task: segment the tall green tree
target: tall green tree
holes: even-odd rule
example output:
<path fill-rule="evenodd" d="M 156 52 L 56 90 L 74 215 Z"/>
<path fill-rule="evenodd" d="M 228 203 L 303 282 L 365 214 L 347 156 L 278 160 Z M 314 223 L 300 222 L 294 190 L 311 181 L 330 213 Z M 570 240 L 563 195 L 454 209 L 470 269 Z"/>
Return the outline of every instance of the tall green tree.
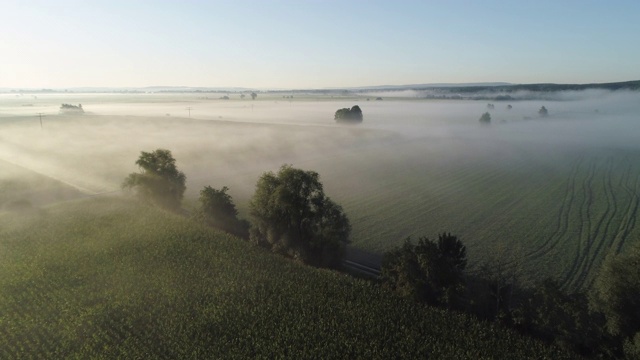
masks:
<path fill-rule="evenodd" d="M 126 188 L 134 189 L 141 198 L 166 208 L 176 210 L 180 208 L 181 202 L 186 188 L 185 184 L 186 180 L 185 174 L 177 169 L 176 165 L 176 161 L 169 150 L 163 149 L 158 149 L 152 152 L 148 152 L 142 151 L 140 156 L 136 162 L 140 170 L 140 173 L 130 173 L 123 183 L 121 187 Z"/>
<path fill-rule="evenodd" d="M 205 186 L 203 190 L 201 190 L 199 200 L 201 204 L 201 209 L 207 214 L 215 218 L 235 218 L 238 213 L 231 197 L 227 192 L 230 189 L 226 186 L 223 186 L 221 190 L 214 189 L 210 186 Z"/>
<path fill-rule="evenodd" d="M 554 279 L 547 279 L 535 286 L 520 308 L 515 310 L 516 313 L 521 314 L 518 325 L 522 331 L 526 331 L 544 340 L 586 355 L 592 355 L 598 351 L 602 344 L 602 315 L 589 312 L 588 303 L 584 294 L 580 293 L 567 294 L 561 290 L 560 286 Z"/>
<path fill-rule="evenodd" d="M 459 305 L 464 282 L 464 272 L 467 263 L 466 254 L 466 248 L 458 238 L 448 233 L 443 233 L 438 236 L 438 242 L 432 241 L 425 237 L 420 237 L 416 245 L 412 243 L 410 238 L 406 239 L 403 246 L 390 251 L 384 255 L 382 265 L 382 279 L 384 286 L 406 296 L 435 305 L 444 305 L 455 307 Z"/>
<path fill-rule="evenodd" d="M 606 320 L 606 329 L 610 334 L 619 338 L 625 343 L 625 351 L 637 352 L 640 348 L 640 243 L 637 243 L 629 252 L 608 258 L 601 269 L 594 283 L 590 304 L 594 309 L 602 312 Z"/>
<path fill-rule="evenodd" d="M 414 245 L 410 238 L 407 238 L 402 246 L 394 249 L 384 254 L 381 270 L 381 278 L 384 286 L 404 297 L 412 298 L 417 301 L 425 301 L 433 304 L 437 303 L 439 296 L 433 282 L 434 264 L 437 257 L 437 248 L 435 244 L 426 238 L 420 237 L 417 245 Z"/>
<path fill-rule="evenodd" d="M 225 186 L 219 190 L 206 185 L 200 192 L 199 202 L 200 206 L 195 215 L 209 225 L 213 226 L 225 231 L 241 237 L 248 237 L 248 224 L 244 221 L 237 218 L 238 212 L 232 198 L 227 192 L 229 188 Z"/>
<path fill-rule="evenodd" d="M 463 281 L 464 273 L 467 263 L 466 252 L 466 248 L 462 242 L 455 236 L 450 233 L 443 233 L 438 235 L 437 247 L 438 249 L 440 276 L 439 282 L 442 286 L 449 287 L 454 287 L 460 285 Z"/>
<path fill-rule="evenodd" d="M 269 172 L 264 173 L 257 182 L 256 191 L 250 203 L 250 212 L 253 219 L 250 237 L 254 242 L 269 248 L 276 252 L 288 255 L 314 266 L 339 267 L 351 229 L 349 221 L 341 207 L 324 194 L 318 173 L 294 168 L 284 164 L 277 173 Z"/>

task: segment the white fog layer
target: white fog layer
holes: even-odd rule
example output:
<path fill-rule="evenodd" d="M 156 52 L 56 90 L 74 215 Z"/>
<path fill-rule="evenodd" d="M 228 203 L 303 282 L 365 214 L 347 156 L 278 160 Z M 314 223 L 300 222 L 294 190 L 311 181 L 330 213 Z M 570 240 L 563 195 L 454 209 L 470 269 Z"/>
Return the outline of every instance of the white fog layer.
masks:
<path fill-rule="evenodd" d="M 4 202 L 23 198 L 37 205 L 81 197 L 120 192 L 120 185 L 128 173 L 138 171 L 135 162 L 140 152 L 164 148 L 171 150 L 181 171 L 187 175 L 187 200 L 193 201 L 204 186 L 228 187 L 243 216 L 247 216 L 247 205 L 259 176 L 266 171 L 274 171 L 284 164 L 318 172 L 329 196 L 343 206 L 353 225 L 352 245 L 374 251 L 388 250 L 408 236 L 432 235 L 445 230 L 461 235 L 471 252 L 492 252 L 481 245 L 488 238 L 511 235 L 508 228 L 517 227 L 521 237 L 513 239 L 512 246 L 528 258 L 530 238 L 541 243 L 552 237 L 573 172 L 594 172 L 594 178 L 611 176 L 610 181 L 634 187 L 640 174 L 640 94 L 636 92 L 595 92 L 550 93 L 550 100 L 498 102 L 476 101 L 401 99 L 352 98 L 300 96 L 290 100 L 277 95 L 262 94 L 254 101 L 231 93 L 231 100 L 219 100 L 220 94 L 0 94 L 0 166 L 5 185 L 25 175 L 62 182 L 58 197 L 37 191 L 23 192 Z M 337 109 L 360 105 L 365 120 L 359 125 L 339 125 L 332 118 Z M 64 115 L 59 112 L 61 103 L 82 104 L 84 115 Z M 490 112 L 491 124 L 484 127 L 477 121 L 484 112 Z M 549 115 L 542 118 L 537 111 L 544 105 Z M 551 205 L 538 205 L 545 200 Z"/>

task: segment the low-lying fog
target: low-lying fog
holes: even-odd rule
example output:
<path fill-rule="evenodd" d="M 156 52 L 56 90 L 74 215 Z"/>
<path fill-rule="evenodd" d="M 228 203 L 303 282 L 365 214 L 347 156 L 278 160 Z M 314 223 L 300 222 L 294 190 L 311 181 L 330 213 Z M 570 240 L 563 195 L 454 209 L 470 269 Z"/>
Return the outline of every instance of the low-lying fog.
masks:
<path fill-rule="evenodd" d="M 328 194 L 349 209 L 355 196 L 366 198 L 368 194 L 398 190 L 387 188 L 387 181 L 400 165 L 404 171 L 440 171 L 443 167 L 460 166 L 474 162 L 509 166 L 513 162 L 541 161 L 565 153 L 602 148 L 621 148 L 640 151 L 640 92 L 586 92 L 578 94 L 554 94 L 559 100 L 493 102 L 490 109 L 487 101 L 397 99 L 386 97 L 381 101 L 359 97 L 343 98 L 326 96 L 296 95 L 292 100 L 281 95 L 260 94 L 256 100 L 240 99 L 239 94 L 230 94 L 230 100 L 221 100 L 217 94 L 0 94 L 0 163 L 18 165 L 26 169 L 61 181 L 87 194 L 117 191 L 124 176 L 137 169 L 134 163 L 140 152 L 166 147 L 172 151 L 178 166 L 187 176 L 187 197 L 194 199 L 203 186 L 221 187 L 226 185 L 240 208 L 245 209 L 259 175 L 264 171 L 275 170 L 284 163 L 319 172 Z M 336 109 L 360 105 L 364 115 L 364 123 L 357 125 L 339 125 L 332 119 Z M 82 115 L 61 115 L 59 109 L 61 103 L 82 104 L 86 113 Z M 485 111 L 491 114 L 491 124 L 483 127 L 478 120 Z M 548 117 L 540 117 L 538 111 L 544 105 L 548 110 Z M 43 113 L 42 129 L 37 113 Z"/>

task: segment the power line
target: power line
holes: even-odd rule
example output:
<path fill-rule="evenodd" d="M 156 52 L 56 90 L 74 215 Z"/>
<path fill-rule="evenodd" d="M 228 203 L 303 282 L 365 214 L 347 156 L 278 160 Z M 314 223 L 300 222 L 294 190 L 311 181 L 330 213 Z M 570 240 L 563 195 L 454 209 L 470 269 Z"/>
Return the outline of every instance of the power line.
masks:
<path fill-rule="evenodd" d="M 42 120 L 43 114 L 43 113 L 37 113 L 37 114 L 39 117 L 41 128 L 42 130 L 43 126 Z"/>

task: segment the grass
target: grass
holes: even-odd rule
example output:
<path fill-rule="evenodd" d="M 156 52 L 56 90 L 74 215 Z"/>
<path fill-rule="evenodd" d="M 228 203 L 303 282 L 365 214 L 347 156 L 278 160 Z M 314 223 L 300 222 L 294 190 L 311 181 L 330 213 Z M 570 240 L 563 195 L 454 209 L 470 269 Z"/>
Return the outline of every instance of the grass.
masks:
<path fill-rule="evenodd" d="M 420 357 L 468 359 L 489 358 L 570 358 L 567 354 L 516 334 L 462 315 L 426 307 L 399 299 L 371 284 L 333 272 L 304 267 L 267 253 L 240 240 L 200 226 L 178 216 L 115 197 L 85 199 L 29 212 L 0 214 L 0 358 L 167 358 L 411 358 Z"/>

